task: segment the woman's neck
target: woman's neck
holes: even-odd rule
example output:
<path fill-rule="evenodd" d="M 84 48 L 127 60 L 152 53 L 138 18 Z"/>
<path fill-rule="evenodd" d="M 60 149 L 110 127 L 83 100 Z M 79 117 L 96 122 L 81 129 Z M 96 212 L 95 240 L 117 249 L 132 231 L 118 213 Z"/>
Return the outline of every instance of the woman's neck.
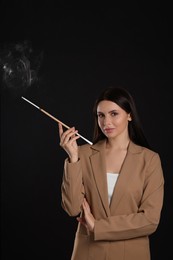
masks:
<path fill-rule="evenodd" d="M 106 148 L 112 150 L 127 150 L 130 140 L 129 137 L 127 138 L 122 138 L 108 139 L 107 141 Z"/>

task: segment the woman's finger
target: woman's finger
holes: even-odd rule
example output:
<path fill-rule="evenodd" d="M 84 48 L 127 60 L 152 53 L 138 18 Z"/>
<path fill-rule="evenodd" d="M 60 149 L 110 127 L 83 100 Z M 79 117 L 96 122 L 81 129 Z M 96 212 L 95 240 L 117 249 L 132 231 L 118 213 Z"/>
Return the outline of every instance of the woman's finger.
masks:
<path fill-rule="evenodd" d="M 74 135 L 75 135 L 75 128 L 73 127 L 65 131 L 63 131 L 63 129 L 62 124 L 60 127 L 59 125 L 60 136 L 60 140 L 61 144 L 68 142 L 70 138 Z"/>
<path fill-rule="evenodd" d="M 58 123 L 59 131 L 59 135 L 61 139 L 61 135 L 63 134 L 63 129 L 62 124 Z"/>
<path fill-rule="evenodd" d="M 71 143 L 77 139 L 78 139 L 78 136 L 75 134 L 79 131 L 75 130 L 71 130 L 70 132 L 66 132 L 62 135 L 62 139 L 61 137 L 63 143 L 65 144 L 69 142 L 70 143 Z"/>
<path fill-rule="evenodd" d="M 83 206 L 87 212 L 90 212 L 90 207 L 86 199 L 87 198 L 84 198 L 83 205 Z"/>

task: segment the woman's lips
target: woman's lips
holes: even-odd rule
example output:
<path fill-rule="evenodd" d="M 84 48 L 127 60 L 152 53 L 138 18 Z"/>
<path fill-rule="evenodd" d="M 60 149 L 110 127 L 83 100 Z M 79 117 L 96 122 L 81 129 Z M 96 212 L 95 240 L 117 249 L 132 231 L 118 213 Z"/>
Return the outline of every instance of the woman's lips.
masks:
<path fill-rule="evenodd" d="M 106 133 L 112 133 L 114 130 L 114 128 L 105 128 L 104 131 Z"/>

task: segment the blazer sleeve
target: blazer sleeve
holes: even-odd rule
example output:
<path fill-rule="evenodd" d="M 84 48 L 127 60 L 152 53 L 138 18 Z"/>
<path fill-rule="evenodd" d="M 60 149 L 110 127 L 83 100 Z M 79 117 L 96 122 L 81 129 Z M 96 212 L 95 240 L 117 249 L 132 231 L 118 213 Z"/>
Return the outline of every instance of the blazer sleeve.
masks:
<path fill-rule="evenodd" d="M 77 216 L 81 211 L 81 207 L 83 200 L 85 192 L 84 191 L 84 187 L 82 177 L 82 171 L 80 159 L 78 162 L 74 163 L 69 163 L 68 159 L 66 159 L 64 165 L 64 169 L 63 178 L 61 186 L 61 193 L 62 199 L 61 204 L 64 210 L 71 216 Z"/>
<path fill-rule="evenodd" d="M 162 169 L 159 155 L 155 153 L 151 160 L 147 169 L 145 182 L 143 191 L 143 195 L 139 206 L 137 212 L 132 213 L 127 215 L 120 215 L 112 216 L 102 219 L 95 221 L 94 234 L 94 240 L 98 241 L 101 240 L 116 240 L 129 239 L 149 235 L 156 231 L 159 223 L 163 202 L 164 188 L 164 182 L 163 173 Z M 121 203 L 124 203 L 122 198 Z"/>

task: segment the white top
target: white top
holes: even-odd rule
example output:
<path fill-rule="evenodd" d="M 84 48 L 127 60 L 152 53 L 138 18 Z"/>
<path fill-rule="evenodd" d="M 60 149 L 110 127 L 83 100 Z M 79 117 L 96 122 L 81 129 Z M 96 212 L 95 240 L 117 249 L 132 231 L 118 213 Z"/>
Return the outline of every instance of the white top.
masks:
<path fill-rule="evenodd" d="M 119 175 L 118 173 L 109 173 L 108 171 L 107 176 L 108 191 L 108 195 L 109 203 L 110 204 L 111 199 L 114 189 L 116 183 Z"/>

